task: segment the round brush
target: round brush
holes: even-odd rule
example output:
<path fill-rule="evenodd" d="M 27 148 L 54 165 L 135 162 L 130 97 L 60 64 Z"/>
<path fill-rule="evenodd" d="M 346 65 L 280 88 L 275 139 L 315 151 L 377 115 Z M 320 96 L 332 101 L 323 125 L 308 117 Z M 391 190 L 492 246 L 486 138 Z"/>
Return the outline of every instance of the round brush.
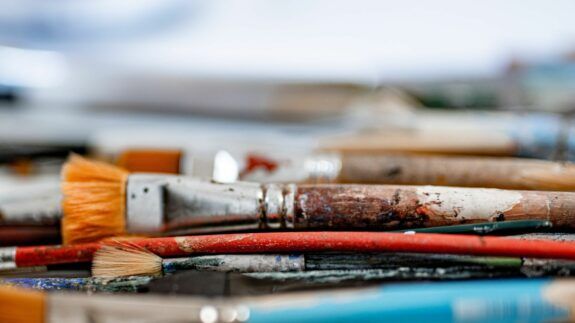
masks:
<path fill-rule="evenodd" d="M 393 253 L 332 253 L 302 254 L 298 253 L 286 254 L 221 254 L 174 258 L 163 258 L 147 250 L 136 245 L 122 244 L 124 245 L 107 246 L 100 248 L 94 255 L 92 266 L 92 272 L 93 276 L 105 278 L 113 278 L 129 276 L 159 276 L 185 270 L 232 272 L 292 272 L 326 270 L 357 270 L 380 269 L 395 269 L 402 267 L 435 268 L 440 267 L 497 269 L 517 269 L 521 267 L 522 262 L 521 258 L 487 257 L 477 257 L 461 255 Z"/>

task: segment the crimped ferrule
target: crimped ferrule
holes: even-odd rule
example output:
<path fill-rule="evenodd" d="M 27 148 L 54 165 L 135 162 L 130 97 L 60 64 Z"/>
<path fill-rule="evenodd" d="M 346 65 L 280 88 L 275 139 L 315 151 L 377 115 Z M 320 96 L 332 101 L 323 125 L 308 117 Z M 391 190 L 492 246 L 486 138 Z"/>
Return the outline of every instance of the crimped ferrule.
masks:
<path fill-rule="evenodd" d="M 6 270 L 13 269 L 17 268 L 16 259 L 16 247 L 4 247 L 0 248 L 0 270 Z"/>
<path fill-rule="evenodd" d="M 293 227 L 293 206 L 295 185 L 263 184 L 242 182 L 230 183 L 220 183 L 177 176 L 165 176 L 138 174 L 129 176 L 126 195 L 127 207 L 127 227 L 129 232 L 150 232 L 184 230 L 188 232 L 202 232 L 258 229 L 262 228 L 273 229 Z"/>

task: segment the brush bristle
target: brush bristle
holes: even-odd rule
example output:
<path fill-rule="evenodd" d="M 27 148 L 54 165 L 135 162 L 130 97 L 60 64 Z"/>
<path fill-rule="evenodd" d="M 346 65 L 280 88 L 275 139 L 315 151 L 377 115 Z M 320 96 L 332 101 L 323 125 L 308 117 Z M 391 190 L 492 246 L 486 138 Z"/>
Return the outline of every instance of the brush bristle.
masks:
<path fill-rule="evenodd" d="M 128 172 L 118 167 L 101 162 L 91 161 L 76 155 L 72 155 L 64 166 L 62 172 L 63 184 L 62 182 L 63 199 L 62 206 L 64 215 L 62 221 L 62 234 L 64 244 L 92 242 L 108 237 L 121 235 L 125 233 L 125 189 Z"/>
<path fill-rule="evenodd" d="M 558 166 L 557 164 L 553 167 L 544 167 L 536 169 L 525 169 L 520 176 L 524 184 L 529 185 L 532 189 L 558 191 L 575 191 L 575 165 L 569 164 Z"/>
<path fill-rule="evenodd" d="M 181 151 L 177 150 L 163 149 L 134 149 L 124 151 L 118 158 L 117 164 L 131 172 L 140 172 L 161 173 L 178 174 L 180 171 L 180 162 L 182 155 Z"/>
<path fill-rule="evenodd" d="M 7 323 L 43 323 L 45 320 L 45 306 L 46 294 L 42 292 L 30 290 L 9 286 L 0 286 L 0 322 Z"/>
<path fill-rule="evenodd" d="M 111 278 L 126 276 L 154 276 L 162 274 L 162 258 L 154 254 L 143 248 L 123 244 L 118 246 L 104 246 L 95 253 L 92 266 L 92 275 L 96 277 Z"/>

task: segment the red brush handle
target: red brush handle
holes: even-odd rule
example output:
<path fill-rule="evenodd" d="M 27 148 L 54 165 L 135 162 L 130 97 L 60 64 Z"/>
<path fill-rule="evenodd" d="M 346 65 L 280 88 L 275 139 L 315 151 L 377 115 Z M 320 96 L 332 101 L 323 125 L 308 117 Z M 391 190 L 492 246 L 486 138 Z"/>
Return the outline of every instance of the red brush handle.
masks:
<path fill-rule="evenodd" d="M 15 262 L 17 267 L 21 267 L 38 266 L 56 264 L 68 263 L 91 262 L 93 255 L 99 248 L 101 244 L 95 243 L 90 243 L 88 244 L 83 244 L 64 246 L 43 246 L 17 247 L 15 257 Z"/>
<path fill-rule="evenodd" d="M 492 237 L 480 237 L 472 235 L 464 235 L 420 233 L 414 234 L 371 232 L 283 232 L 275 233 L 232 234 L 160 238 L 140 240 L 137 244 L 163 257 L 183 256 L 196 253 L 260 253 L 344 251 L 361 252 L 404 252 L 502 256 L 565 259 L 575 260 L 575 242 L 562 242 L 539 240 L 526 240 Z"/>
<path fill-rule="evenodd" d="M 525 240 L 491 237 L 482 237 L 462 235 L 429 234 L 421 233 L 414 234 L 369 232 L 282 232 L 280 233 L 264 233 L 230 234 L 156 238 L 145 239 L 129 242 L 143 247 L 158 255 L 165 257 L 182 256 L 199 253 L 262 253 L 343 251 L 366 252 L 406 252 L 501 256 L 564 259 L 575 260 L 575 242 L 562 242 L 538 240 Z M 53 264 L 90 261 L 94 252 L 98 249 L 99 244 L 84 244 L 69 246 L 21 247 L 17 249 L 16 262 L 18 267 Z"/>

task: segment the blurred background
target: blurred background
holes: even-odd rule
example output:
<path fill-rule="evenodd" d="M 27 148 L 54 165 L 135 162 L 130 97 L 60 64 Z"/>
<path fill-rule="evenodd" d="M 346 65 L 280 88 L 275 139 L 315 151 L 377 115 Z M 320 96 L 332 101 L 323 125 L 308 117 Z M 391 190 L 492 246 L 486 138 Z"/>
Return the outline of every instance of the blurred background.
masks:
<path fill-rule="evenodd" d="M 209 152 L 222 149 L 305 151 L 326 148 L 369 150 L 390 148 L 384 142 L 401 132 L 440 142 L 457 138 L 468 147 L 501 141 L 500 134 L 513 140 L 513 152 L 484 149 L 485 153 L 568 160 L 572 113 L 575 109 L 575 1 L 466 1 L 318 0 L 314 1 L 214 0 L 97 0 L 5 0 L 0 3 L 0 149 L 7 173 L 35 173 L 50 169 L 70 151 L 85 152 L 108 159 L 117 157 L 120 152 L 131 147 L 192 149 Z"/>

